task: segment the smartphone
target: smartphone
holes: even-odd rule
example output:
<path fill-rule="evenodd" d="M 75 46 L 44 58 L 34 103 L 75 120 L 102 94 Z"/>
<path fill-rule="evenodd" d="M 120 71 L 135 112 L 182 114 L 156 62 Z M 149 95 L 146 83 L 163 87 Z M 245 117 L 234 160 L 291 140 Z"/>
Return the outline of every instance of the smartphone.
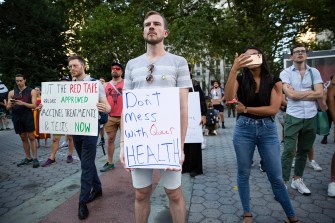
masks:
<path fill-rule="evenodd" d="M 247 66 L 254 65 L 258 65 L 262 64 L 262 54 L 252 54 L 254 55 L 250 55 L 250 58 L 249 56 L 248 60 L 252 59 L 253 60 L 249 63 L 245 65 Z"/>

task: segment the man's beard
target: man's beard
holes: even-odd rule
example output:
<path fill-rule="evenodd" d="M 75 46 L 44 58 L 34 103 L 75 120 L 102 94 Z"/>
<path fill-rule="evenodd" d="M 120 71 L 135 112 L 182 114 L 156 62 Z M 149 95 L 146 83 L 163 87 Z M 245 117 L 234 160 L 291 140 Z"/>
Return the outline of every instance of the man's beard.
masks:
<path fill-rule="evenodd" d="M 148 36 L 145 38 L 144 38 L 147 43 L 151 45 L 155 45 L 163 41 L 164 39 L 164 37 L 159 38 L 155 39 L 149 39 Z"/>
<path fill-rule="evenodd" d="M 120 77 L 122 75 L 120 75 L 116 73 L 112 73 L 112 77 L 116 79 Z"/>

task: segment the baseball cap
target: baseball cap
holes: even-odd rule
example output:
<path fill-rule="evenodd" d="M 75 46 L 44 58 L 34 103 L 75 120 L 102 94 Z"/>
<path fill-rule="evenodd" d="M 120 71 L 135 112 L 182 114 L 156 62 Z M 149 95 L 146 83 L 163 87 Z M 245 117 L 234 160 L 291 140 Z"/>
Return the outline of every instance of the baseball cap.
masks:
<path fill-rule="evenodd" d="M 117 65 L 118 66 L 124 71 L 124 69 L 122 65 L 118 62 L 114 62 L 110 65 L 113 66 Z"/>

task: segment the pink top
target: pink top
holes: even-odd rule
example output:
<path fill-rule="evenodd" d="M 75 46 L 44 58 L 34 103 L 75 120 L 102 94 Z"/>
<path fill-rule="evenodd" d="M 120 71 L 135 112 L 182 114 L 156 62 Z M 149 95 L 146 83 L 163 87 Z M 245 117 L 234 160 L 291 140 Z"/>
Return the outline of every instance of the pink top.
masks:
<path fill-rule="evenodd" d="M 119 93 L 115 90 L 111 84 L 111 81 L 106 84 L 105 89 L 107 100 L 111 107 L 111 112 L 108 114 L 111 116 L 121 117 L 123 105 L 122 102 L 122 91 L 124 84 L 124 80 L 121 81 L 121 82 L 113 86 L 119 91 Z"/>

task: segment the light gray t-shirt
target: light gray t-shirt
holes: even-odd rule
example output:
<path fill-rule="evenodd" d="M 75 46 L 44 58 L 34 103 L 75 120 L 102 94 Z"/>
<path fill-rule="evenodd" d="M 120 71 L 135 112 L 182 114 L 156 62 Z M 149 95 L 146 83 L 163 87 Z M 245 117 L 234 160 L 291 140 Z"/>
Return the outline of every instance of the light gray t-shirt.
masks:
<path fill-rule="evenodd" d="M 305 91 L 312 90 L 312 80 L 310 72 L 312 73 L 313 79 L 313 84 L 323 83 L 320 73 L 317 69 L 306 65 L 306 69 L 303 79 L 298 71 L 293 65 L 283 70 L 280 74 L 280 77 L 283 83 L 288 83 L 293 87 L 295 91 Z M 294 100 L 287 98 L 288 103 L 286 113 L 294 117 L 302 119 L 306 119 L 314 117 L 317 113 L 317 104 L 316 100 L 311 101 L 303 100 Z"/>
<path fill-rule="evenodd" d="M 190 75 L 187 62 L 185 58 L 167 52 L 153 64 L 154 67 L 152 71 L 153 79 L 153 83 L 148 83 L 145 78 L 149 75 L 149 71 L 148 66 L 151 65 L 146 54 L 140 56 L 129 61 L 126 67 L 124 81 L 124 89 L 128 90 L 137 89 L 143 89 L 159 87 L 172 87 L 187 88 L 192 87 L 192 82 L 190 78 Z"/>

